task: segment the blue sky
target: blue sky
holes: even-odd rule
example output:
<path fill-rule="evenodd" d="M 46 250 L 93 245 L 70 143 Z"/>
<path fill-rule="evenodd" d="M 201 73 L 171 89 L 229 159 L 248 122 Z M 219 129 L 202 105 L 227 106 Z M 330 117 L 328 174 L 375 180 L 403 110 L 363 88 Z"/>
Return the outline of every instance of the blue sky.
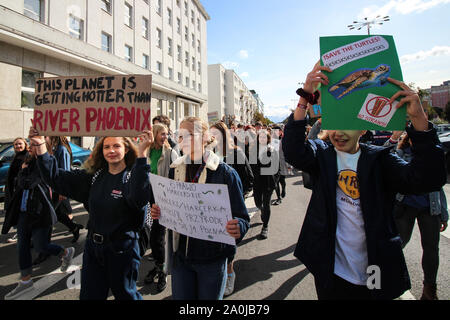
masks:
<path fill-rule="evenodd" d="M 428 88 L 432 85 L 440 85 L 443 81 L 450 80 L 450 0 L 380 0 L 376 1 L 350 0 L 301 1 L 297 0 L 200 0 L 211 18 L 207 25 L 208 39 L 208 64 L 222 63 L 226 68 L 235 70 L 249 88 L 257 91 L 265 104 L 265 115 L 274 121 L 284 120 L 295 106 L 298 98 L 295 91 L 319 58 L 319 37 L 338 35 L 367 35 L 367 28 L 351 31 L 346 27 L 355 20 L 361 21 L 365 17 L 379 14 L 391 16 L 391 20 L 383 25 L 371 30 L 371 34 L 393 35 L 401 63 L 405 83 L 414 83 L 421 88 Z"/>

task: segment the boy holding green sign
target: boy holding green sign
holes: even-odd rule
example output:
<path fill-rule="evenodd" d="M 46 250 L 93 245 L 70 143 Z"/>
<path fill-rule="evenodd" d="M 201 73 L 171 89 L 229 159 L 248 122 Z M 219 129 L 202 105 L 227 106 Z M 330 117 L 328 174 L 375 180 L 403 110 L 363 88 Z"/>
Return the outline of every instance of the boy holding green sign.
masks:
<path fill-rule="evenodd" d="M 417 94 L 402 82 L 389 77 L 383 80 L 371 78 L 372 83 L 362 89 L 360 81 L 342 89 L 330 90 L 343 78 L 334 76 L 332 68 L 346 61 L 340 54 L 346 50 L 335 50 L 322 58 L 328 61 L 328 66 L 316 65 L 308 75 L 300 94 L 299 106 L 290 117 L 284 133 L 283 150 L 287 161 L 295 167 L 310 174 L 313 181 L 313 191 L 294 255 L 302 261 L 315 278 L 318 299 L 395 299 L 412 287 L 401 247 L 401 242 L 392 215 L 395 193 L 409 194 L 437 191 L 445 184 L 446 176 L 444 154 L 432 124 L 428 122 Z M 399 123 L 392 127 L 404 126 L 405 118 L 399 114 L 407 112 L 412 124 L 406 129 L 414 144 L 414 159 L 408 164 L 387 149 L 358 143 L 360 136 L 373 125 L 378 125 L 357 117 L 361 99 L 366 100 L 369 91 L 378 89 L 382 81 L 391 88 L 396 88 L 385 103 L 377 102 L 376 108 L 381 110 L 371 111 L 373 115 L 385 113 L 384 107 L 396 108 L 396 112 L 389 124 L 398 116 Z M 315 101 L 315 89 L 322 84 L 321 93 L 323 116 L 323 126 L 328 129 L 331 145 L 319 140 L 305 140 L 306 114 L 308 104 L 313 105 Z M 368 41 L 352 45 L 353 49 L 365 47 L 364 52 L 352 52 L 346 59 L 383 49 L 386 45 L 379 36 L 378 40 Z M 390 64 L 391 76 L 399 76 Z M 331 99 L 335 99 L 334 110 L 328 104 Z M 371 69 L 374 73 L 382 63 L 378 63 Z M 333 118 L 340 109 L 342 113 L 337 120 Z M 349 98 L 360 93 L 359 100 Z M 379 95 L 378 91 L 372 91 L 373 95 Z M 352 50 L 345 46 L 348 53 Z"/>

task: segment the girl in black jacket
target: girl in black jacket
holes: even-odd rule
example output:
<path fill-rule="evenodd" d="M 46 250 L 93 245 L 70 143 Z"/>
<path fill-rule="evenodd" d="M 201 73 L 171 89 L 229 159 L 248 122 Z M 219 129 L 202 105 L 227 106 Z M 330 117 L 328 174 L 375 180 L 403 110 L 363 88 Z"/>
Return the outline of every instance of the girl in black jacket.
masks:
<path fill-rule="evenodd" d="M 33 240 L 34 248 L 37 252 L 55 256 L 59 256 L 62 260 L 61 271 L 66 272 L 71 263 L 75 251 L 73 247 L 66 249 L 59 245 L 50 243 L 48 239 L 48 234 L 53 226 L 56 222 L 56 215 L 50 201 L 50 192 L 49 188 L 42 179 L 36 163 L 36 147 L 32 144 L 29 154 L 18 173 L 15 183 L 15 191 L 8 207 L 8 212 L 7 217 L 3 226 L 2 233 L 6 234 L 12 226 L 17 226 L 19 263 L 21 274 L 21 279 L 16 288 L 5 296 L 5 300 L 13 300 L 34 289 L 31 277 L 32 269 L 31 240 Z"/>
<path fill-rule="evenodd" d="M 40 147 L 37 151 L 38 157 L 38 165 L 45 180 L 60 194 L 83 203 L 89 212 L 88 233 L 83 258 L 80 299 L 85 300 L 106 300 L 110 288 L 116 299 L 138 300 L 142 298 L 136 287 L 140 263 L 139 238 L 138 234 L 144 224 L 146 206 L 150 198 L 150 189 L 146 156 L 149 146 L 149 131 L 140 136 L 139 148 L 137 151 L 131 139 L 122 137 L 109 137 L 101 138 L 94 149 L 92 154 L 85 164 L 85 170 L 67 171 L 59 169 L 55 158 L 47 153 L 43 137 L 40 137 L 36 129 L 30 128 L 30 140 Z"/>

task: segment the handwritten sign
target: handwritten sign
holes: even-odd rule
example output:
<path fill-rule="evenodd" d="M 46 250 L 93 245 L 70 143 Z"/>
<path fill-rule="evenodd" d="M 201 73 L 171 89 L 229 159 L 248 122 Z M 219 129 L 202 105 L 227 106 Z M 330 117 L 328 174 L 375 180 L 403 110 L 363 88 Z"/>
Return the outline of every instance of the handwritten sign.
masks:
<path fill-rule="evenodd" d="M 226 230 L 227 221 L 232 220 L 231 209 L 227 185 L 211 184 L 197 184 L 181 182 L 150 174 L 150 180 L 156 204 L 160 207 L 161 211 L 160 224 L 174 231 L 187 236 L 199 239 L 235 245 L 235 239 L 230 236 Z"/>
<path fill-rule="evenodd" d="M 388 101 L 400 88 L 390 83 L 387 78 L 392 78 L 402 81 L 402 73 L 394 40 L 392 36 L 384 35 L 376 35 L 372 36 L 336 36 L 320 38 L 321 64 L 330 67 L 334 72 L 326 72 L 330 84 L 321 86 L 322 129 L 330 130 L 404 130 L 406 114 L 405 108 L 398 109 Z"/>
<path fill-rule="evenodd" d="M 144 130 L 151 130 L 151 97 L 152 75 L 112 75 L 110 76 L 82 77 L 54 77 L 37 79 L 35 83 L 35 97 L 34 126 L 42 135 L 89 136 L 136 136 Z"/>

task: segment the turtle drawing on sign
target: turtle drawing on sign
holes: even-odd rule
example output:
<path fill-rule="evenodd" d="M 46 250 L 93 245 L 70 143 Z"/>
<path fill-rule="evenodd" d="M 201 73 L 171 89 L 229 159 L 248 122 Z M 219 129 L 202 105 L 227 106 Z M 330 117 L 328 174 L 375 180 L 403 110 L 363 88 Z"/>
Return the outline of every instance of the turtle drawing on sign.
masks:
<path fill-rule="evenodd" d="M 357 90 L 370 88 L 375 87 L 383 86 L 387 83 L 387 79 L 389 76 L 391 69 L 387 64 L 382 64 L 373 69 L 359 69 L 354 71 L 346 76 L 330 88 L 329 91 L 335 98 L 339 100 L 343 97 Z"/>

